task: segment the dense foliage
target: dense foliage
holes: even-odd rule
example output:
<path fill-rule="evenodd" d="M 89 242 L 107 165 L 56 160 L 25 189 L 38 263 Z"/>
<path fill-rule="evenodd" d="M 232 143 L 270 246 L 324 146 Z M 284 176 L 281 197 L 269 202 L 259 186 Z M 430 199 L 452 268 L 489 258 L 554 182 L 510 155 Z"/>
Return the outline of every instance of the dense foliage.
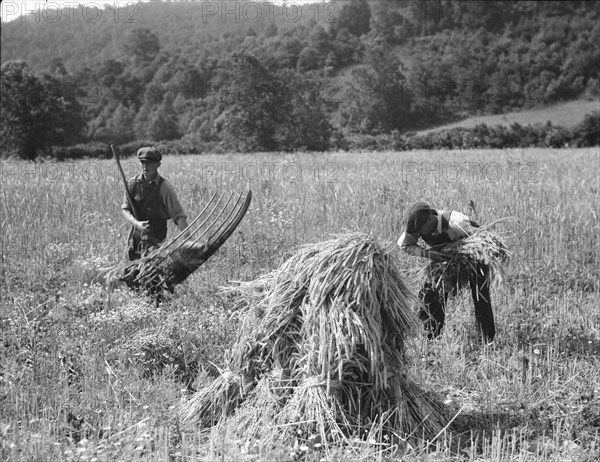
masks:
<path fill-rule="evenodd" d="M 2 98 L 2 104 L 0 130 L 1 144 L 3 148 L 15 148 L 21 158 L 34 159 L 38 151 L 51 152 L 51 147 L 56 144 L 63 144 L 77 141 L 84 125 L 80 112 L 80 107 L 75 98 L 65 95 L 61 92 L 56 80 L 51 76 L 44 74 L 38 76 L 33 73 L 26 63 L 19 61 L 9 61 L 1 66 Z"/>
<path fill-rule="evenodd" d="M 79 113 L 88 123 L 68 130 L 90 141 L 121 145 L 143 139 L 153 142 L 178 140 L 181 146 L 193 146 L 196 153 L 211 150 L 325 150 L 339 145 L 339 139 L 415 130 L 473 114 L 494 113 L 600 94 L 600 15 L 597 2 L 451 2 L 446 0 L 396 1 L 352 0 L 299 6 L 278 6 L 259 2 L 211 3 L 138 3 L 115 9 L 66 8 L 53 16 L 41 5 L 31 15 L 2 25 L 2 62 L 25 60 L 38 80 L 44 76 L 51 93 L 71 94 L 83 108 Z M 56 145 L 73 143 L 76 135 L 52 140 Z M 246 81 L 240 55 L 251 68 L 251 78 Z M 5 147 L 24 153 L 14 141 Z"/>

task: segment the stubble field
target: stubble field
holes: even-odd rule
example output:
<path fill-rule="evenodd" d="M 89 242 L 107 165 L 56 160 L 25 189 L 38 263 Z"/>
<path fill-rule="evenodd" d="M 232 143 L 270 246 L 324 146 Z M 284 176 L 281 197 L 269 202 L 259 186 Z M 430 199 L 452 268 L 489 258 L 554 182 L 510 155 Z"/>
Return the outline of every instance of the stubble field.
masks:
<path fill-rule="evenodd" d="M 113 161 L 29 164 L 2 160 L 0 173 L 2 261 L 1 267 L 0 422 L 2 461 L 90 461 L 293 460 L 292 452 L 309 460 L 346 460 L 593 461 L 600 457 L 600 376 L 599 189 L 600 159 L 597 148 L 574 150 L 449 151 L 441 152 L 199 156 L 166 157 L 159 171 L 174 185 L 190 219 L 196 216 L 214 192 L 253 190 L 253 200 L 245 219 L 224 247 L 158 307 L 121 286 L 110 293 L 93 279 L 98 269 L 123 260 L 127 230 L 120 212 L 122 187 Z M 400 253 L 395 243 L 401 233 L 401 215 L 405 204 L 422 199 L 437 207 L 460 210 L 483 224 L 506 217 L 495 229 L 504 236 L 513 254 L 505 282 L 491 292 L 498 334 L 492 347 L 483 347 L 477 342 L 470 293 L 450 301 L 447 326 L 441 339 L 428 343 L 423 332 L 415 332 L 409 350 L 412 378 L 458 409 L 464 430 L 460 435 L 449 431 L 428 443 L 408 434 L 402 447 L 357 439 L 329 455 L 306 449 L 301 439 L 296 447 L 274 448 L 233 436 L 226 427 L 212 430 L 191 427 L 178 419 L 177 408 L 222 365 L 224 352 L 234 340 L 241 315 L 234 296 L 221 293 L 221 287 L 252 279 L 278 266 L 302 244 L 327 240 L 333 235 L 353 231 L 367 232 L 394 255 L 416 293 L 423 261 Z M 138 173 L 134 158 L 123 161 L 128 174 Z"/>

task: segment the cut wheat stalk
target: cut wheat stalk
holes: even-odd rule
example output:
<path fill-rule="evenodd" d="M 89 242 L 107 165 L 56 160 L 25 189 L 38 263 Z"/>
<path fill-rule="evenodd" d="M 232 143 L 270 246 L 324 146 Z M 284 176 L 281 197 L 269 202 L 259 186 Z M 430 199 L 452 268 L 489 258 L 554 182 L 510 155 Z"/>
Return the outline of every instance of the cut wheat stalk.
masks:
<path fill-rule="evenodd" d="M 182 415 L 188 420 L 203 423 L 199 416 L 213 407 L 232 411 L 220 414 L 218 425 L 231 425 L 246 437 L 260 438 L 264 441 L 290 442 L 299 434 L 319 434 L 324 446 L 345 441 L 366 422 L 385 421 L 379 432 L 392 431 L 408 434 L 416 430 L 425 435 L 434 436 L 446 425 L 444 406 L 408 379 L 405 352 L 407 339 L 419 326 L 412 309 L 415 300 L 392 257 L 367 236 L 354 233 L 324 242 L 302 247 L 278 268 L 254 281 L 240 283 L 225 290 L 237 294 L 247 311 L 235 343 L 226 357 L 227 368 L 252 383 L 252 391 L 241 401 L 235 400 L 236 409 L 219 404 L 221 391 L 215 395 L 215 406 L 206 405 L 211 393 L 210 386 L 184 405 Z"/>
<path fill-rule="evenodd" d="M 503 282 L 505 269 L 509 263 L 511 254 L 503 238 L 498 234 L 492 232 L 488 229 L 495 223 L 479 228 L 475 228 L 472 234 L 462 239 L 448 244 L 433 247 L 431 248 L 441 254 L 445 261 L 437 262 L 430 262 L 423 270 L 433 285 L 446 291 L 456 291 L 468 285 L 471 278 L 477 274 L 482 275 L 483 266 L 489 268 L 491 280 L 497 284 Z"/>

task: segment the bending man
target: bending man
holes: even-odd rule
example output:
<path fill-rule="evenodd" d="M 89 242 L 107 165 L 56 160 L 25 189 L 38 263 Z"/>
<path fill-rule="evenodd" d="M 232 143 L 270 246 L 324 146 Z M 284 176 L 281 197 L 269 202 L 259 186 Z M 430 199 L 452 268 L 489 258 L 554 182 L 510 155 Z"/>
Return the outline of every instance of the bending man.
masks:
<path fill-rule="evenodd" d="M 431 259 L 434 263 L 444 261 L 443 256 L 431 248 L 459 240 L 473 233 L 473 229 L 480 226 L 460 212 L 431 209 L 429 205 L 423 202 L 417 202 L 408 205 L 404 213 L 405 231 L 397 242 L 402 250 L 412 255 Z M 468 272 L 469 282 L 475 307 L 476 320 L 485 341 L 491 344 L 495 335 L 495 324 L 491 305 L 489 267 L 481 263 L 477 263 L 476 270 Z M 419 297 L 422 302 L 419 312 L 419 318 L 423 321 L 430 339 L 440 335 L 445 321 L 445 311 L 449 293 L 447 288 L 437 288 L 429 277 L 419 293 Z M 430 247 L 424 248 L 418 245 L 419 237 Z"/>

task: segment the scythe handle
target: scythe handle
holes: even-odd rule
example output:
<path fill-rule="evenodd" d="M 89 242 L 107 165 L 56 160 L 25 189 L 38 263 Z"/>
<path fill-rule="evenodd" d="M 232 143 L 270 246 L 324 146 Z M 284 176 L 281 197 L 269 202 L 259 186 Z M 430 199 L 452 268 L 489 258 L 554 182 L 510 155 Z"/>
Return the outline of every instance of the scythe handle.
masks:
<path fill-rule="evenodd" d="M 130 191 L 129 191 L 126 178 L 120 162 L 119 158 L 112 145 L 110 145 L 113 154 L 119 171 L 124 185 L 127 199 L 128 202 L 133 215 L 136 220 L 139 220 L 139 216 L 137 212 L 133 198 Z"/>

